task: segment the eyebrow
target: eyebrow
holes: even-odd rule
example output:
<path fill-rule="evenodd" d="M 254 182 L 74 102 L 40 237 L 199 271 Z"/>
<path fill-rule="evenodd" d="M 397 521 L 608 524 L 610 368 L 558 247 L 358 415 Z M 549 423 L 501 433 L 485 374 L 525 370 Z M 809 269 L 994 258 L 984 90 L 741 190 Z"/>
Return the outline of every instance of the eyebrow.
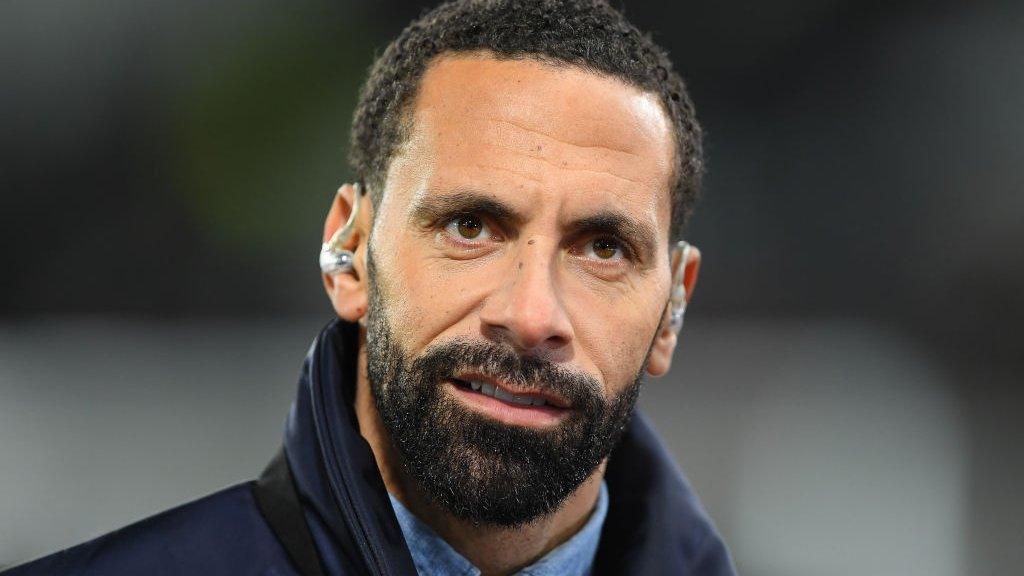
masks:
<path fill-rule="evenodd" d="M 462 189 L 452 193 L 436 194 L 428 193 L 416 201 L 411 212 L 411 220 L 419 222 L 425 221 L 433 223 L 445 218 L 461 214 L 481 214 L 492 218 L 502 224 L 517 226 L 524 222 L 524 216 L 509 205 L 485 193 L 474 190 Z"/>
<path fill-rule="evenodd" d="M 649 262 L 655 252 L 656 236 L 654 229 L 646 223 L 634 219 L 616 211 L 605 210 L 576 220 L 569 225 L 569 229 L 579 235 L 590 234 L 615 236 L 628 243 L 640 262 Z"/>

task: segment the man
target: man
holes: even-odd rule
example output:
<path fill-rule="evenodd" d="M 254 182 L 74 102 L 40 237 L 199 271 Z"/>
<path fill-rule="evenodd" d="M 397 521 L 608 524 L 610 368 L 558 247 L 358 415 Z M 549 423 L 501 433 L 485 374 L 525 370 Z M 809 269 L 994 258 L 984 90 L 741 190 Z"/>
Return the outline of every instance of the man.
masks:
<path fill-rule="evenodd" d="M 377 60 L 362 93 L 353 128 L 352 161 L 362 185 L 343 185 L 327 215 L 321 259 L 324 286 L 338 318 L 323 330 L 307 356 L 281 452 L 257 481 L 236 486 L 12 571 L 23 574 L 600 574 L 732 575 L 733 571 L 723 544 L 678 470 L 642 416 L 632 414 L 644 371 L 656 377 L 668 371 L 684 309 L 696 283 L 700 252 L 678 241 L 697 192 L 702 164 L 700 133 L 687 93 L 664 53 L 601 0 L 467 0 L 444 4 L 410 25 Z"/>

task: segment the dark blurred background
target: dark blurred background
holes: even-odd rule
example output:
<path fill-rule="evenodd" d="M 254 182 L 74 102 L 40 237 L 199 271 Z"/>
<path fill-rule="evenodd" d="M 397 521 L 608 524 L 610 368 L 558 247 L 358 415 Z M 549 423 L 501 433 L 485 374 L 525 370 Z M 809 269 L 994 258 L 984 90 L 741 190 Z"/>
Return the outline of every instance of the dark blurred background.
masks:
<path fill-rule="evenodd" d="M 705 194 L 688 234 L 706 258 L 673 373 L 648 385 L 642 402 L 680 460 L 748 575 L 1005 575 L 1024 564 L 1024 464 L 1021 457 L 1024 291 L 1024 3 L 802 0 L 723 2 L 625 3 L 626 15 L 668 49 L 690 88 L 705 129 L 710 162 Z M 374 56 L 422 9 L 424 2 L 296 0 L 93 0 L 7 0 L 0 2 L 0 567 L 24 561 L 256 474 L 275 449 L 306 346 L 330 315 L 315 266 L 323 218 L 335 188 L 351 176 L 345 160 L 349 122 L 357 91 Z"/>

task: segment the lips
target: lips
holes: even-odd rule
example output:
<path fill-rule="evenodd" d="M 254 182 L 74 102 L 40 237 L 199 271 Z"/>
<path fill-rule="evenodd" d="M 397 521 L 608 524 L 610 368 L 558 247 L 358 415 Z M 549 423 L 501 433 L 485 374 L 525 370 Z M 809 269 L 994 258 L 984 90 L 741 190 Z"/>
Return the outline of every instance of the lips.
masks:
<path fill-rule="evenodd" d="M 469 388 L 484 395 L 496 398 L 504 401 L 523 406 L 542 406 L 546 405 L 546 401 L 542 398 L 537 396 L 513 394 L 502 388 L 489 383 L 477 380 L 468 381 Z"/>
<path fill-rule="evenodd" d="M 571 412 L 565 399 L 533 390 L 513 389 L 478 375 L 468 376 L 461 373 L 459 378 L 448 378 L 447 383 L 452 394 L 467 407 L 505 424 L 539 428 L 545 428 L 563 421 Z"/>
<path fill-rule="evenodd" d="M 516 405 L 525 407 L 536 406 L 548 406 L 561 409 L 570 408 L 570 403 L 563 398 L 545 391 L 522 389 L 480 374 L 460 374 L 458 378 L 452 379 L 455 384 L 486 396 Z"/>

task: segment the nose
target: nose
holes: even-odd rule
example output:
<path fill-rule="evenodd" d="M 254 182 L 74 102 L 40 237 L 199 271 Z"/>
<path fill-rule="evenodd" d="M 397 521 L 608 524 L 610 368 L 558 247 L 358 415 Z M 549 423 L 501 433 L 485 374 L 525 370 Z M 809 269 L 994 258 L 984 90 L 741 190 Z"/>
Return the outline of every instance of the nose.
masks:
<path fill-rule="evenodd" d="M 532 241 L 523 245 L 516 255 L 509 272 L 494 293 L 490 295 L 481 310 L 480 315 L 484 336 L 494 340 L 508 342 L 524 353 L 548 356 L 567 352 L 574 337 L 572 324 L 564 306 L 556 272 L 558 263 L 557 251 L 542 249 L 540 241 Z"/>

